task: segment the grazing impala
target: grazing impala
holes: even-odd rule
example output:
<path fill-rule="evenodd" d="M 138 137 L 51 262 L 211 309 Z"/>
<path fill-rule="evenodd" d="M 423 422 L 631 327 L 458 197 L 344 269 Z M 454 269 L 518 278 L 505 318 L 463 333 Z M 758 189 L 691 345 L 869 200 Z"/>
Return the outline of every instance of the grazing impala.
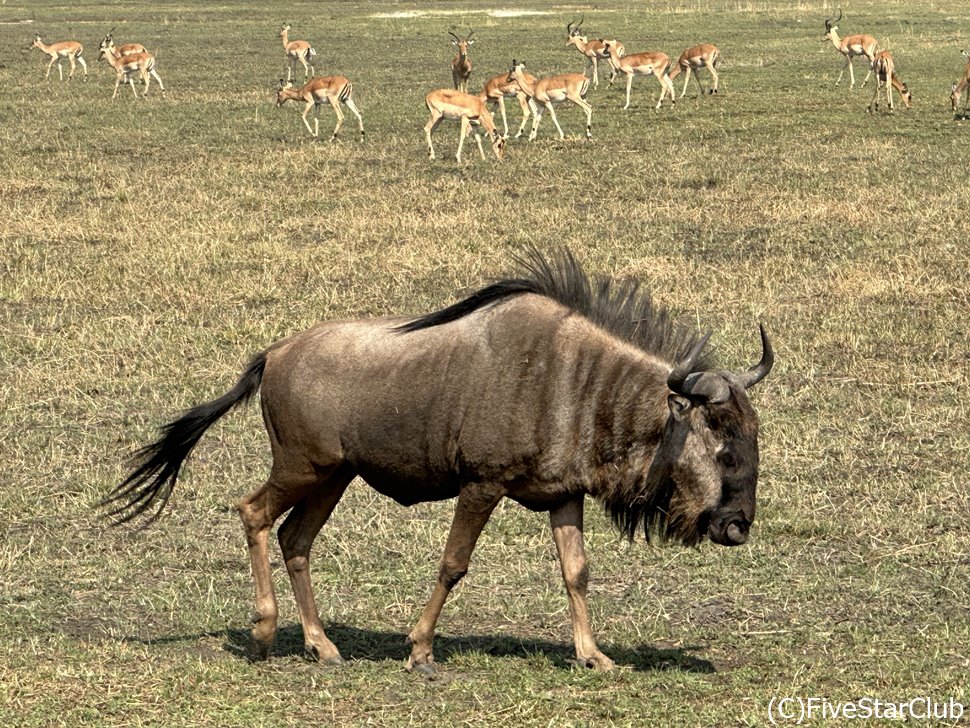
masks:
<path fill-rule="evenodd" d="M 46 81 L 49 77 L 51 66 L 57 62 L 60 80 L 64 80 L 61 61 L 64 57 L 69 60 L 71 69 L 68 78 L 73 76 L 77 62 L 82 66 L 85 81 L 87 74 L 87 64 L 82 57 L 83 48 L 81 44 L 75 41 L 61 41 L 47 45 L 43 43 L 39 35 L 33 39 L 32 46 L 39 49 L 51 58 L 45 76 Z"/>
<path fill-rule="evenodd" d="M 291 80 L 294 64 L 299 61 L 303 66 L 305 73 L 305 81 L 310 77 L 314 75 L 314 69 L 312 64 L 312 60 L 316 52 L 307 41 L 299 40 L 289 41 L 288 36 L 288 32 L 292 26 L 285 24 L 280 30 L 279 35 L 282 40 L 286 59 L 287 77 L 287 81 Z"/>
<path fill-rule="evenodd" d="M 136 53 L 147 53 L 147 48 L 141 44 L 137 43 L 129 43 L 116 46 L 113 40 L 113 30 L 112 33 L 107 34 L 101 43 L 101 47 L 105 48 L 117 58 Z"/>
<path fill-rule="evenodd" d="M 529 140 L 535 140 L 543 112 L 547 109 L 559 133 L 561 139 L 565 139 L 564 134 L 556 116 L 553 104 L 569 100 L 584 110 L 587 118 L 586 138 L 591 139 L 591 123 L 592 107 L 585 98 L 589 85 L 589 81 L 584 74 L 562 74 L 537 80 L 523 70 L 525 63 L 514 59 L 507 79 L 516 81 L 521 89 L 537 104 Z"/>
<path fill-rule="evenodd" d="M 460 163 L 463 144 L 466 136 L 474 126 L 475 136 L 482 159 L 485 159 L 481 138 L 481 127 L 484 127 L 489 136 L 495 156 L 501 161 L 504 157 L 505 139 L 496 129 L 492 115 L 481 98 L 458 90 L 450 89 L 437 89 L 426 95 L 426 105 L 432 116 L 424 128 L 429 148 L 429 159 L 436 159 L 432 142 L 432 134 L 444 119 L 460 121 L 460 136 L 456 159 Z"/>
<path fill-rule="evenodd" d="M 963 77 L 957 82 L 952 84 L 950 99 L 953 112 L 957 113 L 961 96 L 964 96 L 964 100 L 963 115 L 966 116 L 970 107 L 970 52 L 965 50 L 961 53 L 967 60 L 967 64 L 964 70 Z"/>
<path fill-rule="evenodd" d="M 850 88 L 854 87 L 854 73 L 852 63 L 852 59 L 857 56 L 865 56 L 869 63 L 870 69 L 862 84 L 863 88 L 871 75 L 876 50 L 877 42 L 874 37 L 862 34 L 851 35 L 841 39 L 837 33 L 838 28 L 836 24 L 842 17 L 842 12 L 839 8 L 839 17 L 834 19 L 826 19 L 825 24 L 825 33 L 822 41 L 828 41 L 844 56 L 845 62 L 837 80 L 836 85 L 840 83 L 847 66 L 850 72 Z"/>
<path fill-rule="evenodd" d="M 885 85 L 890 113 L 894 111 L 892 89 L 896 88 L 900 95 L 906 108 L 911 108 L 912 95 L 906 84 L 899 79 L 895 72 L 894 59 L 889 51 L 884 50 L 875 54 L 875 59 L 873 65 L 873 71 L 876 76 L 876 86 L 871 101 L 867 110 L 871 113 L 878 109 L 878 98 L 881 88 Z"/>
<path fill-rule="evenodd" d="M 669 92 L 671 104 L 675 104 L 675 91 L 669 73 L 671 63 L 668 56 L 661 52 L 646 52 L 621 57 L 617 48 L 607 42 L 607 49 L 610 56 L 610 62 L 617 71 L 625 74 L 627 78 L 626 91 L 626 103 L 623 108 L 627 109 L 630 104 L 630 93 L 633 79 L 635 75 L 656 76 L 661 87 L 661 94 L 655 107 L 658 112 L 665 97 Z"/>
<path fill-rule="evenodd" d="M 502 73 L 488 80 L 479 95 L 481 100 L 492 106 L 493 112 L 496 106 L 500 109 L 503 123 L 503 136 L 508 137 L 508 129 L 505 105 L 505 98 L 516 98 L 522 110 L 523 118 L 515 138 L 521 137 L 531 114 L 537 113 L 534 100 L 526 94 L 515 80 L 509 80 L 509 73 Z M 528 82 L 534 84 L 537 79 L 533 76 L 526 74 Z"/>
<path fill-rule="evenodd" d="M 671 81 L 682 72 L 686 74 L 684 86 L 680 98 L 683 98 L 686 93 L 691 75 L 693 75 L 698 86 L 700 95 L 704 96 L 704 90 L 699 79 L 699 70 L 706 67 L 711 76 L 711 83 L 708 90 L 708 94 L 716 94 L 718 90 L 718 81 L 719 77 L 716 68 L 719 61 L 719 51 L 714 44 L 700 44 L 687 49 L 682 53 L 677 63 L 672 69 L 669 75 Z"/>
<path fill-rule="evenodd" d="M 604 45 L 608 42 L 614 45 L 622 57 L 624 50 L 623 45 L 615 40 L 599 39 L 590 40 L 585 36 L 580 34 L 580 28 L 584 20 L 584 16 L 574 27 L 572 23 L 567 24 L 567 35 L 566 46 L 573 46 L 584 55 L 587 61 L 586 69 L 593 68 L 593 82 L 594 88 L 598 88 L 598 60 L 604 60 L 608 62 L 609 56 Z M 614 81 L 617 75 L 615 70 L 609 63 L 610 73 L 610 86 Z"/>
<path fill-rule="evenodd" d="M 315 77 L 300 88 L 296 88 L 288 81 L 281 79 L 276 99 L 277 107 L 282 107 L 285 102 L 292 100 L 306 102 L 302 115 L 303 123 L 313 137 L 319 137 L 319 120 L 320 106 L 325 102 L 329 102 L 336 115 L 336 124 L 330 140 L 335 140 L 345 118 L 339 104 L 344 104 L 358 119 L 361 142 L 365 135 L 361 115 L 352 98 L 352 83 L 344 76 L 332 76 L 330 77 Z M 316 108 L 314 128 L 311 128 L 306 117 L 312 108 Z"/>
<path fill-rule="evenodd" d="M 468 82 L 472 71 L 472 65 L 468 57 L 468 49 L 475 41 L 470 38 L 474 31 L 471 31 L 465 39 L 460 38 L 452 32 L 448 33 L 453 37 L 452 44 L 456 47 L 457 52 L 451 63 L 454 89 L 467 93 Z"/>
<path fill-rule="evenodd" d="M 108 50 L 107 46 L 103 45 L 100 49 L 99 58 L 103 58 L 116 72 L 116 82 L 112 99 L 117 96 L 119 86 L 123 80 L 130 85 L 136 98 L 138 97 L 133 78 L 137 74 L 145 84 L 143 95 L 147 96 L 150 83 L 150 77 L 154 77 L 157 81 L 162 93 L 165 93 L 164 85 L 156 70 L 156 60 L 150 53 L 137 53 L 118 58 Z"/>

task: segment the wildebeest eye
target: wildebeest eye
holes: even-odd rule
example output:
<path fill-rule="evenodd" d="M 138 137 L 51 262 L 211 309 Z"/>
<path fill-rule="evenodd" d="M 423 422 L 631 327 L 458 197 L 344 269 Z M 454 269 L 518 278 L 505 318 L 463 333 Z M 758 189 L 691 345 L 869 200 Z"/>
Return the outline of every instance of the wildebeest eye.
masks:
<path fill-rule="evenodd" d="M 725 449 L 718 456 L 718 461 L 724 468 L 729 469 L 735 468 L 736 460 L 733 454 Z"/>

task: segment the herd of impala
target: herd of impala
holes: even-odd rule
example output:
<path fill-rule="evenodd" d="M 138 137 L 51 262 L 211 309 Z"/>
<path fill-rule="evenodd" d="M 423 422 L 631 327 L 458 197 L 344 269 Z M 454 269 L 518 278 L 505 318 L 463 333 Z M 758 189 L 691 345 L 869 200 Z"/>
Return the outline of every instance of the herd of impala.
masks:
<path fill-rule="evenodd" d="M 548 112 L 562 140 L 565 136 L 553 106 L 567 100 L 580 107 L 586 114 L 586 138 L 592 137 L 592 106 L 585 98 L 591 82 L 587 74 L 591 69 L 593 88 L 599 87 L 599 62 L 607 62 L 610 72 L 609 86 L 621 75 L 626 77 L 625 109 L 629 108 L 632 83 L 635 76 L 654 76 L 660 84 L 660 95 L 655 108 L 659 111 L 668 96 L 672 105 L 677 95 L 672 80 L 682 73 L 686 77 L 680 97 L 685 96 L 692 74 L 702 97 L 705 92 L 698 73 L 705 68 L 710 78 L 707 94 L 717 94 L 719 51 L 713 44 L 701 44 L 686 49 L 674 64 L 664 52 L 625 53 L 624 45 L 613 38 L 591 39 L 580 31 L 585 18 L 567 25 L 566 47 L 573 47 L 587 59 L 584 71 L 537 78 L 525 70 L 525 62 L 513 59 L 509 70 L 487 80 L 479 94 L 467 93 L 473 66 L 469 56 L 473 31 L 463 38 L 449 32 L 456 52 L 451 62 L 453 88 L 433 89 L 424 100 L 431 116 L 425 128 L 429 157 L 435 159 L 431 133 L 446 119 L 460 122 L 460 134 L 456 157 L 459 163 L 465 138 L 473 131 L 483 160 L 482 131 L 487 135 L 496 156 L 502 160 L 509 132 L 504 99 L 517 99 L 523 116 L 515 137 L 521 137 L 531 117 L 530 141 L 535 139 L 544 112 Z M 340 105 L 346 106 L 357 118 L 360 136 L 364 138 L 363 118 L 352 97 L 352 82 L 343 76 L 314 76 L 313 58 L 317 53 L 308 41 L 289 39 L 290 25 L 283 25 L 279 33 L 286 57 L 286 80 L 281 78 L 276 98 L 277 107 L 291 100 L 304 102 L 302 121 L 312 136 L 319 136 L 319 111 L 322 104 L 330 103 L 337 120 L 330 140 L 336 139 L 345 118 Z M 880 92 L 884 87 L 890 112 L 894 110 L 893 89 L 897 91 L 908 109 L 913 95 L 896 72 L 893 56 L 888 50 L 877 50 L 878 42 L 871 35 L 859 34 L 839 37 L 837 24 L 843 17 L 840 9 L 838 17 L 825 20 L 824 42 L 830 42 L 845 60 L 835 85 L 839 85 L 847 67 L 852 88 L 855 84 L 853 58 L 864 57 L 869 69 L 862 86 L 875 74 L 876 83 L 867 111 L 878 110 Z M 156 68 L 156 58 L 138 43 L 115 45 L 110 32 L 99 45 L 99 54 L 115 72 L 114 99 L 122 82 L 129 84 L 136 98 L 135 76 L 143 83 L 146 96 L 153 77 L 164 95 L 164 86 Z M 62 59 L 70 62 L 69 80 L 79 64 L 86 80 L 87 66 L 82 56 L 83 46 L 75 41 L 61 41 L 47 45 L 36 35 L 32 45 L 50 57 L 45 76 L 47 80 L 55 63 L 63 81 Z M 953 113 L 958 113 L 962 97 L 964 117 L 970 112 L 970 52 L 961 51 L 967 62 L 961 79 L 951 85 L 950 98 Z M 296 87 L 292 82 L 294 68 L 299 64 L 304 68 L 304 85 Z M 499 133 L 492 115 L 497 108 L 501 114 L 503 131 Z M 316 112 L 313 128 L 306 117 L 314 108 Z"/>

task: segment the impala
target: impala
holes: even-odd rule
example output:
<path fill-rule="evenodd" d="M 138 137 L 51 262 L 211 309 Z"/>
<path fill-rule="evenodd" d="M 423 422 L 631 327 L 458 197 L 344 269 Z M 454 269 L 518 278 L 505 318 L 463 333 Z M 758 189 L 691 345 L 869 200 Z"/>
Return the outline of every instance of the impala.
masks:
<path fill-rule="evenodd" d="M 899 79 L 895 72 L 894 59 L 889 51 L 884 50 L 876 53 L 873 65 L 873 71 L 877 77 L 876 86 L 867 111 L 871 113 L 878 109 L 878 98 L 880 89 L 885 85 L 890 113 L 894 111 L 892 89 L 896 88 L 900 95 L 906 108 L 911 108 L 912 95 L 906 84 Z"/>
<path fill-rule="evenodd" d="M 656 110 L 660 110 L 664 98 L 669 92 L 671 103 L 675 104 L 675 91 L 669 73 L 671 63 L 668 56 L 661 52 L 645 52 L 621 57 L 617 48 L 607 42 L 607 48 L 611 63 L 616 70 L 626 75 L 627 79 L 626 90 L 626 103 L 623 108 L 627 109 L 630 104 L 630 93 L 633 79 L 635 75 L 656 76 L 661 87 L 661 94 L 656 106 Z"/>
<path fill-rule="evenodd" d="M 113 30 L 112 33 L 107 34 L 101 43 L 101 47 L 106 48 L 117 58 L 136 53 L 147 53 L 147 48 L 141 44 L 137 43 L 129 43 L 116 46 L 113 41 Z"/>
<path fill-rule="evenodd" d="M 877 42 L 874 37 L 862 34 L 851 35 L 841 39 L 837 33 L 838 28 L 836 24 L 842 17 L 842 12 L 839 8 L 839 18 L 825 20 L 825 33 L 822 41 L 830 41 L 835 48 L 844 56 L 845 62 L 837 80 L 836 85 L 840 83 L 847 66 L 850 72 L 850 88 L 854 87 L 854 73 L 852 63 L 852 59 L 857 56 L 865 56 L 869 63 L 870 69 L 862 84 L 863 88 L 871 75 Z"/>
<path fill-rule="evenodd" d="M 361 115 L 352 98 L 352 83 L 344 76 L 331 76 L 329 77 L 315 77 L 299 88 L 294 88 L 289 81 L 280 80 L 276 102 L 278 108 L 288 101 L 292 100 L 306 102 L 302 115 L 303 123 L 313 137 L 319 137 L 319 120 L 320 106 L 325 102 L 329 102 L 336 115 L 336 124 L 330 140 L 335 140 L 345 118 L 339 104 L 344 104 L 358 119 L 361 142 L 365 135 Z M 316 108 L 314 128 L 309 125 L 307 116 L 312 108 Z"/>
<path fill-rule="evenodd" d="M 508 129 L 505 105 L 505 98 L 516 98 L 522 110 L 523 118 L 515 138 L 521 137 L 531 114 L 537 113 L 534 100 L 526 94 L 515 80 L 509 80 L 509 73 L 502 73 L 488 80 L 479 95 L 480 99 L 495 108 L 496 106 L 500 109 L 503 123 L 503 136 L 508 137 Z M 537 79 L 533 76 L 526 74 L 529 83 L 534 84 Z"/>
<path fill-rule="evenodd" d="M 312 64 L 312 60 L 316 52 L 307 41 L 299 40 L 289 41 L 288 36 L 288 32 L 291 27 L 289 24 L 284 24 L 281 29 L 279 35 L 282 40 L 285 53 L 287 73 L 287 81 L 291 80 L 294 64 L 298 61 L 303 65 L 305 73 L 305 82 L 309 77 L 314 75 L 314 69 Z"/>
<path fill-rule="evenodd" d="M 567 35 L 566 46 L 573 46 L 586 57 L 587 63 L 586 69 L 593 68 L 593 80 L 594 88 L 598 88 L 598 60 L 608 60 L 609 56 L 605 46 L 607 42 L 614 44 L 620 55 L 624 53 L 624 46 L 615 40 L 599 39 L 590 40 L 585 36 L 580 34 L 580 28 L 584 20 L 584 16 L 574 27 L 572 23 L 567 24 Z M 615 69 L 610 65 L 610 86 L 614 82 L 616 75 Z"/>
<path fill-rule="evenodd" d="M 965 97 L 963 111 L 964 117 L 970 109 L 970 52 L 965 50 L 961 53 L 968 61 L 963 73 L 963 77 L 957 82 L 952 84 L 950 98 L 953 112 L 957 114 L 960 99 L 963 94 Z"/>
<path fill-rule="evenodd" d="M 68 78 L 72 77 L 76 67 L 76 62 L 80 64 L 83 70 L 86 81 L 87 69 L 86 63 L 82 57 L 83 48 L 81 44 L 75 41 L 61 41 L 47 45 L 43 43 L 39 35 L 33 39 L 32 46 L 39 49 L 51 58 L 45 76 L 46 81 L 49 77 L 51 67 L 56 61 L 60 79 L 63 80 L 61 61 L 64 57 L 69 60 L 71 69 Z"/>
<path fill-rule="evenodd" d="M 454 89 L 467 93 L 467 88 L 472 69 L 472 65 L 468 57 L 468 49 L 475 41 L 470 38 L 474 31 L 469 32 L 465 39 L 462 39 L 453 33 L 449 31 L 449 35 L 453 37 L 452 44 L 456 47 L 457 52 L 451 63 Z"/>
<path fill-rule="evenodd" d="M 424 128 L 429 148 L 429 159 L 436 159 L 432 142 L 432 134 L 444 119 L 460 121 L 460 135 L 456 158 L 460 164 L 463 144 L 468 133 L 475 127 L 475 136 L 482 159 L 485 159 L 481 138 L 481 126 L 487 131 L 496 157 L 501 161 L 504 157 L 505 139 L 496 129 L 492 115 L 481 98 L 455 89 L 437 89 L 426 95 L 426 105 L 432 116 Z"/>
<path fill-rule="evenodd" d="M 718 81 L 719 77 L 716 69 L 719 59 L 719 51 L 714 44 L 700 44 L 687 49 L 682 53 L 677 63 L 672 69 L 669 75 L 671 81 L 682 72 L 686 74 L 684 86 L 680 98 L 683 98 L 686 93 L 691 75 L 695 78 L 701 97 L 705 94 L 700 81 L 699 70 L 705 68 L 709 71 L 711 78 L 711 83 L 708 90 L 708 94 L 716 94 L 718 90 Z"/>
<path fill-rule="evenodd" d="M 161 79 L 156 70 L 156 60 L 150 53 L 137 53 L 118 58 L 108 50 L 107 45 L 100 48 L 99 58 L 103 58 L 116 72 L 116 82 L 112 99 L 117 96 L 119 86 L 123 80 L 130 85 L 136 98 L 138 97 L 134 84 L 133 76 L 137 74 L 143 81 L 145 85 L 143 95 L 147 96 L 151 76 L 156 79 L 163 94 L 165 90 Z"/>
<path fill-rule="evenodd" d="M 516 81 L 521 89 L 537 104 L 529 140 L 534 140 L 544 111 L 548 110 L 562 140 L 566 138 L 556 116 L 553 104 L 569 100 L 584 110 L 587 118 L 586 138 L 591 139 L 591 124 L 592 106 L 584 99 L 589 87 L 589 81 L 584 74 L 564 74 L 538 79 L 526 73 L 524 69 L 524 62 L 513 59 L 511 69 L 507 78 Z"/>

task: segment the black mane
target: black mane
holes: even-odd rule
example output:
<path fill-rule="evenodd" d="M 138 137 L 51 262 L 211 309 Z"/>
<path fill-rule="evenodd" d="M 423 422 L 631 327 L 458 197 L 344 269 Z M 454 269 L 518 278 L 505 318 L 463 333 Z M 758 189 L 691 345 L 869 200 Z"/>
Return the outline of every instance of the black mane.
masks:
<path fill-rule="evenodd" d="M 665 308 L 655 305 L 649 293 L 642 290 L 638 281 L 602 277 L 592 281 L 569 250 L 562 249 L 547 257 L 533 246 L 513 258 L 522 277 L 501 280 L 477 291 L 463 300 L 438 311 L 422 316 L 396 328 L 399 332 L 407 333 L 452 322 L 484 307 L 524 293 L 543 295 L 571 309 L 607 331 L 645 351 L 671 362 L 681 360 L 701 337 L 696 331 L 675 320 Z M 711 367 L 710 355 L 706 352 L 695 366 L 697 370 Z"/>

